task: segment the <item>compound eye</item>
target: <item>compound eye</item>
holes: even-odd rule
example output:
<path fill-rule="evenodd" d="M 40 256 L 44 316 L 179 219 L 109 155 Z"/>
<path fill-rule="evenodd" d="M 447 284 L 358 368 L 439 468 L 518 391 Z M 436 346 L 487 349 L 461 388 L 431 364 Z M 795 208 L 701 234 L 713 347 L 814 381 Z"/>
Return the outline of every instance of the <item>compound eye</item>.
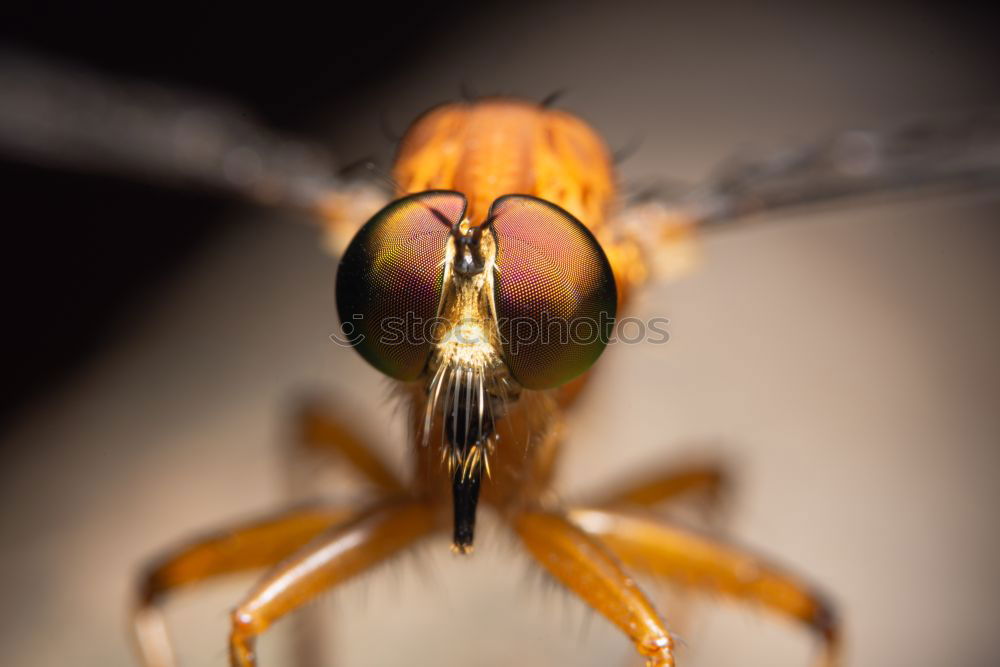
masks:
<path fill-rule="evenodd" d="M 531 389 L 553 388 L 567 382 L 587 370 L 601 354 L 611 334 L 617 305 L 617 292 L 611 267 L 601 247 L 588 229 L 563 209 L 546 201 L 525 195 L 508 195 L 495 200 L 490 212 L 491 224 L 497 247 L 494 295 L 505 361 L 511 373 L 522 386 Z"/>
<path fill-rule="evenodd" d="M 461 193 L 446 191 L 429 191 L 405 197 L 389 204 L 366 223 L 353 238 L 340 261 L 336 281 L 336 301 L 343 334 L 365 360 L 390 377 L 406 381 L 417 379 L 425 367 L 431 351 L 431 341 L 413 333 L 422 331 L 421 325 L 436 317 L 441 297 L 445 254 L 452 225 L 462 220 L 466 207 L 466 199 Z"/>

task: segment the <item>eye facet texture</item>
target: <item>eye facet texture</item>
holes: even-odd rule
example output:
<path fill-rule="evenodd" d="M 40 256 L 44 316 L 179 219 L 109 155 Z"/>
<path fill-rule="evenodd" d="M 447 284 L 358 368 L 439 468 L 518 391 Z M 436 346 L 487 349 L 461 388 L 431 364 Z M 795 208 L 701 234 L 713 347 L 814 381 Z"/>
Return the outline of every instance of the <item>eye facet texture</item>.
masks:
<path fill-rule="evenodd" d="M 505 360 L 511 372 L 521 385 L 530 389 L 546 389 L 562 385 L 587 370 L 601 354 L 611 334 L 617 305 L 617 292 L 611 267 L 601 247 L 588 229 L 564 210 L 546 201 L 525 195 L 508 195 L 495 200 L 490 215 L 497 246 L 495 286 L 495 300 Z"/>
<path fill-rule="evenodd" d="M 349 341 L 368 362 L 387 375 L 400 380 L 413 380 L 420 376 L 431 351 L 431 342 L 423 334 L 424 325 L 436 317 L 442 292 L 443 266 L 451 225 L 461 220 L 466 209 L 466 198 L 459 193 L 447 191 L 429 191 L 405 197 L 389 204 L 364 225 L 351 241 L 340 262 L 336 280 L 336 300 L 343 331 Z"/>

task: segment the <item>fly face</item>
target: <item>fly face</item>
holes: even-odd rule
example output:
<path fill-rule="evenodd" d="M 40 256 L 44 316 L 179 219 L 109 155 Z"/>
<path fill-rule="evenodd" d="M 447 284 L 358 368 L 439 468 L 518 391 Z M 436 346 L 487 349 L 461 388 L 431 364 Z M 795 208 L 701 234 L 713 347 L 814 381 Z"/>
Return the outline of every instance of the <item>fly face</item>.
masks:
<path fill-rule="evenodd" d="M 525 195 L 507 195 L 494 201 L 487 220 L 474 225 L 465 217 L 466 198 L 458 192 L 430 191 L 405 197 L 388 205 L 362 227 L 341 258 L 336 287 L 339 316 L 349 341 L 369 363 L 396 380 L 423 383 L 422 404 L 415 406 L 424 419 L 416 440 L 423 446 L 437 446 L 451 479 L 454 513 L 454 550 L 464 553 L 472 549 L 476 509 L 484 471 L 490 475 L 489 458 L 500 444 L 496 425 L 519 399 L 523 389 L 546 390 L 557 388 L 587 370 L 598 359 L 611 334 L 618 297 L 610 264 L 593 235 L 569 213 L 546 201 Z"/>

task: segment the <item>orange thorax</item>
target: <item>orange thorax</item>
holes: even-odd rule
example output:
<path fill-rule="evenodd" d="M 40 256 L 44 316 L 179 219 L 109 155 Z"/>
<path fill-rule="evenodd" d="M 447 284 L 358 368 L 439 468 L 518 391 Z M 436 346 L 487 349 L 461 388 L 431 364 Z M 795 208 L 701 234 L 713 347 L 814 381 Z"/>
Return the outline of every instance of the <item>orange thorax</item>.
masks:
<path fill-rule="evenodd" d="M 504 99 L 487 99 L 475 102 L 447 104 L 433 109 L 414 122 L 401 142 L 394 169 L 394 176 L 402 195 L 434 189 L 454 190 L 463 193 L 469 200 L 468 216 L 473 225 L 483 222 L 493 201 L 505 194 L 530 194 L 547 200 L 564 208 L 596 233 L 603 224 L 614 194 L 613 175 L 608 150 L 598 135 L 581 120 L 563 111 L 548 109 L 527 101 Z"/>

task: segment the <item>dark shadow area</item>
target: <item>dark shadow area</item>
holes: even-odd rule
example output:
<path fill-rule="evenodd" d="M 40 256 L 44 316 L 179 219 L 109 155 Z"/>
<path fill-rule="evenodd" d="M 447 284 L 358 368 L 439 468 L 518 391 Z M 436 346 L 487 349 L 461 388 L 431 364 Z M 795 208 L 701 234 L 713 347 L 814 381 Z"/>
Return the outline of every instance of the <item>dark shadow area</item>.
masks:
<path fill-rule="evenodd" d="M 317 108 L 350 108 L 352 94 L 404 66 L 413 55 L 448 42 L 447 19 L 479 11 L 467 3 L 439 2 L 432 11 L 416 4 L 390 8 L 379 3 L 353 4 L 348 14 L 334 2 L 321 12 L 283 11 L 271 5 L 235 9 L 201 6 L 189 9 L 163 2 L 100 7 L 67 3 L 34 3 L 0 9 L 0 49 L 12 49 L 122 77 L 209 93 L 252 110 L 258 120 L 275 130 L 295 131 L 314 118 Z M 7 259 L 4 263 L 5 375 L 0 397 L 0 431 L 4 429 L 22 408 L 92 358 L 114 338 L 115 326 L 182 265 L 194 250 L 220 232 L 221 215 L 232 203 L 217 194 L 165 189 L 112 176 L 30 166 L 0 156 L 0 180 L 3 184 Z"/>

